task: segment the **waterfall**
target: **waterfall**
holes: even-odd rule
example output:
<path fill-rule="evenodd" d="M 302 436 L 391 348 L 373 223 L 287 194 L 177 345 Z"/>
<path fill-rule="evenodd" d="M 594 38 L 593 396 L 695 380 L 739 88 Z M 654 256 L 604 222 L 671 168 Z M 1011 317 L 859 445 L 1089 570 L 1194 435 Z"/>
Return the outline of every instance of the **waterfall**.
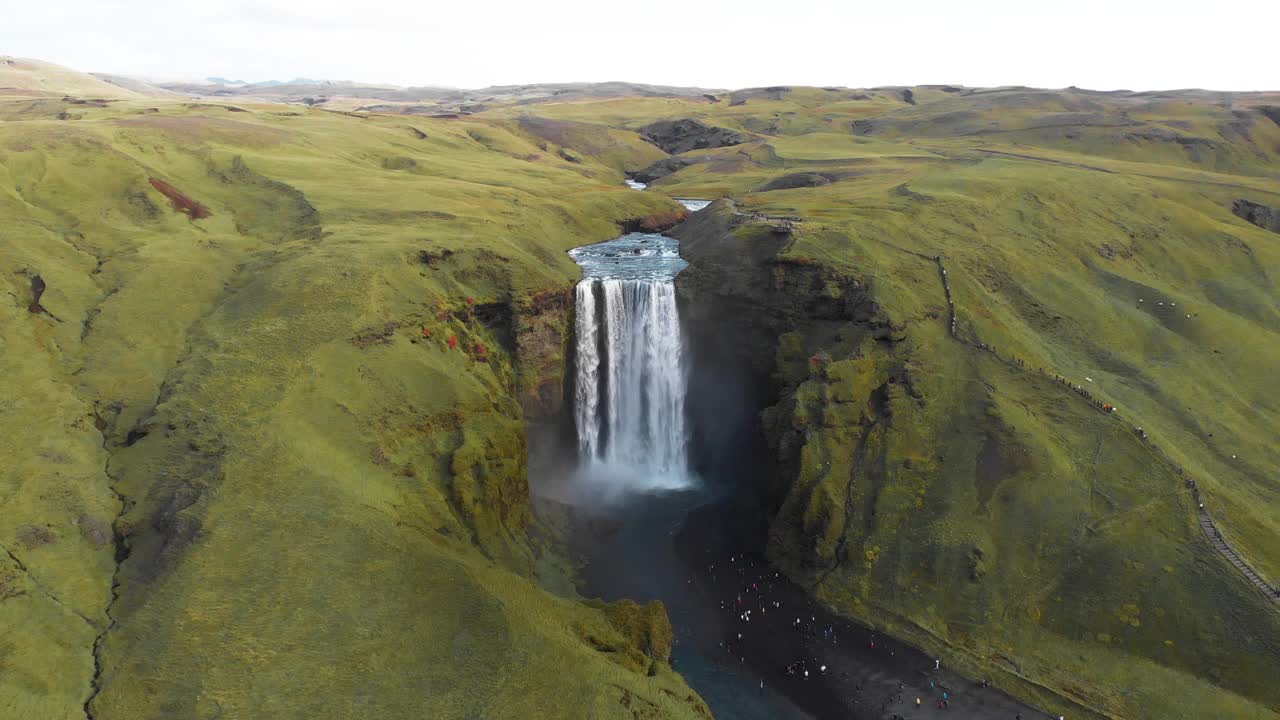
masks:
<path fill-rule="evenodd" d="M 685 382 L 682 345 L 673 284 L 670 279 L 587 279 L 577 286 L 577 367 L 575 407 L 580 457 L 587 462 L 597 461 L 645 470 L 669 479 L 686 472 L 686 434 L 684 414 Z M 597 287 L 604 307 L 597 322 Z M 604 393 L 602 402 L 600 389 L 602 377 Z"/>
<path fill-rule="evenodd" d="M 599 408 L 598 335 L 595 315 L 596 305 L 594 283 L 583 281 L 576 286 L 576 323 L 575 328 L 577 339 L 576 353 L 577 369 L 575 381 L 575 419 L 578 430 L 579 456 L 584 457 L 595 457 L 598 452 L 600 438 L 599 427 L 596 416 Z"/>
<path fill-rule="evenodd" d="M 687 486 L 686 424 L 684 411 L 685 385 L 684 359 L 673 282 L 669 279 L 587 278 L 577 285 L 577 327 L 575 404 L 580 462 L 588 468 L 609 469 L 611 481 L 625 484 L 629 490 L 669 489 Z"/>
<path fill-rule="evenodd" d="M 604 297 L 604 312 L 602 317 L 605 340 L 604 370 L 606 393 L 603 432 L 609 445 L 604 454 L 610 460 L 616 459 L 615 447 L 616 437 L 623 425 L 624 367 L 623 359 L 626 355 L 627 345 L 625 332 L 627 325 L 626 309 L 623 301 L 621 283 L 615 280 L 607 281 L 596 281 L 601 285 Z M 595 458 L 582 458 L 589 461 Z"/>
<path fill-rule="evenodd" d="M 674 239 L 656 234 L 632 233 L 607 242 L 575 249 L 569 253 L 586 271 L 576 290 L 576 376 L 574 380 L 574 417 L 577 425 L 580 485 L 608 498 L 624 493 L 689 487 L 685 409 L 686 381 L 685 363 L 673 278 L 687 266 Z"/>

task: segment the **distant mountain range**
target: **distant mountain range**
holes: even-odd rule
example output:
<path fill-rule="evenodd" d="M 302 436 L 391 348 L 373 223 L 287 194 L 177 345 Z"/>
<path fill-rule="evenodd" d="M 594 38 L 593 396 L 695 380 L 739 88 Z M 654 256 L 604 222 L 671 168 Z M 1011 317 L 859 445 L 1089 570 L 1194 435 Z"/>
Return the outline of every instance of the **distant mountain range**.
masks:
<path fill-rule="evenodd" d="M 326 81 L 302 78 L 296 78 L 288 81 L 272 80 L 261 81 L 252 83 L 241 80 L 232 80 L 220 77 L 208 77 L 204 79 L 211 84 L 233 86 L 256 87 L 276 87 L 290 85 L 317 85 L 326 83 Z"/>
<path fill-rule="evenodd" d="M 287 81 L 274 80 L 250 83 L 218 77 L 208 77 L 205 83 L 177 82 L 157 82 L 156 87 L 165 91 L 204 97 L 249 97 L 260 100 L 305 104 L 333 109 L 431 115 L 475 113 L 497 104 L 529 104 L 554 101 L 632 97 L 688 98 L 712 97 L 725 91 L 620 82 L 586 83 L 545 83 L 491 87 L 471 90 L 432 86 L 408 87 L 378 84 L 298 78 Z"/>

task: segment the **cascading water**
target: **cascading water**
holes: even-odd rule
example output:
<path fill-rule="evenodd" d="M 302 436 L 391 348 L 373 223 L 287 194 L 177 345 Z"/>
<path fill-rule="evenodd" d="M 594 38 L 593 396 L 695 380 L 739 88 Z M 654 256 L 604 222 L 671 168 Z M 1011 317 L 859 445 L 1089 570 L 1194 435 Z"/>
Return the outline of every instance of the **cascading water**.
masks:
<path fill-rule="evenodd" d="M 633 233 L 607 242 L 576 249 L 570 254 L 584 269 L 585 278 L 577 285 L 575 410 L 581 471 L 592 474 L 592 483 L 605 494 L 678 489 L 689 487 L 685 409 L 686 374 L 673 279 L 685 266 L 674 240 L 660 235 Z"/>
<path fill-rule="evenodd" d="M 576 286 L 576 304 L 577 370 L 574 389 L 575 403 L 575 419 L 578 430 L 579 455 L 586 457 L 595 457 L 598 453 L 600 438 L 600 423 L 596 420 L 599 409 L 599 370 L 598 333 L 596 321 L 596 304 L 594 294 L 594 281 L 584 281 Z"/>

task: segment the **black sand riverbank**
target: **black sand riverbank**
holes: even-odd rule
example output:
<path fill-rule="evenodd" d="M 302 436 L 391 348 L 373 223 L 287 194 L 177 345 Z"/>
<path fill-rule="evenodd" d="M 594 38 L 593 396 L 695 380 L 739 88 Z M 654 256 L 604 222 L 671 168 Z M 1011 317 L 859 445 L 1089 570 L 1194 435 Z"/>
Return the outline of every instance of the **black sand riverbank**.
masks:
<path fill-rule="evenodd" d="M 590 531 L 578 533 L 578 550 L 586 560 L 581 593 L 610 599 L 661 600 L 666 604 L 676 636 L 672 664 L 708 702 L 717 717 L 735 720 L 950 718 L 965 720 L 1040 719 L 1050 717 L 976 681 L 959 676 L 915 648 L 827 612 L 762 559 L 761 533 L 749 502 L 699 491 L 633 498 L 608 512 L 598 511 Z"/>
<path fill-rule="evenodd" d="M 954 673 L 914 647 L 829 613 L 762 560 L 758 547 L 746 551 L 733 549 L 733 536 L 716 517 L 737 516 L 726 503 L 701 507 L 691 513 L 678 538 L 679 552 L 690 576 L 687 580 L 702 603 L 718 612 L 719 651 L 750 670 L 754 675 L 814 717 L 877 720 L 893 718 L 1026 719 L 1051 717 L 1018 702 L 1000 691 Z"/>

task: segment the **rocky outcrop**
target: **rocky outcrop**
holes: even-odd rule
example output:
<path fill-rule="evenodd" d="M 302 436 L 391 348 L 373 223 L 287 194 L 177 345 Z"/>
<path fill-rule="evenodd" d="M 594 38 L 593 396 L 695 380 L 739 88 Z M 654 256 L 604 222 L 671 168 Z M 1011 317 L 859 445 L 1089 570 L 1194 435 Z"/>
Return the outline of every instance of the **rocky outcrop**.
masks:
<path fill-rule="evenodd" d="M 847 545 L 869 514 L 874 515 L 873 494 L 865 492 L 863 485 L 875 486 L 883 482 L 886 438 L 893 425 L 893 405 L 907 397 L 909 385 L 903 363 L 886 353 L 874 353 L 838 360 L 821 351 L 810 356 L 800 335 L 783 336 L 779 349 L 779 361 L 791 366 L 792 379 L 800 380 L 798 385 L 787 387 L 781 401 L 762 412 L 762 429 L 785 480 L 779 487 L 781 503 L 770 530 L 770 558 L 807 586 L 816 586 L 848 557 Z"/>
<path fill-rule="evenodd" d="M 694 363 L 689 402 L 692 408 L 711 408 L 718 416 L 693 425 L 700 427 L 723 424 L 725 403 L 714 388 L 733 377 L 735 402 L 748 398 L 752 437 L 759 438 L 756 414 L 785 400 L 809 374 L 810 360 L 797 334 L 811 333 L 838 339 L 833 348 L 871 347 L 900 339 L 900 330 L 893 327 L 860 278 L 787 253 L 794 239 L 772 231 L 771 224 L 738 212 L 731 201 L 721 199 L 669 233 L 681 240 L 681 254 L 691 265 L 675 279 L 683 318 L 691 338 Z M 787 494 L 790 461 L 772 440 L 774 462 L 759 477 L 767 502 L 777 509 Z M 695 456 L 705 450 L 694 445 Z"/>
<path fill-rule="evenodd" d="M 599 600 L 586 601 L 587 606 L 602 609 L 610 625 L 627 641 L 624 647 L 613 649 L 600 648 L 600 639 L 590 638 L 588 642 L 611 654 L 611 658 L 632 671 L 649 673 L 655 663 L 669 663 L 674 634 L 664 603 L 654 600 L 642 606 L 629 598 L 610 603 Z"/>
<path fill-rule="evenodd" d="M 851 130 L 853 134 L 861 136 L 866 136 L 874 134 L 880 129 L 880 125 L 877 121 L 865 119 L 854 120 L 851 124 Z"/>
<path fill-rule="evenodd" d="M 751 99 L 779 101 L 791 92 L 793 88 L 786 86 L 771 86 L 759 88 L 748 88 L 734 91 L 730 94 L 731 106 L 739 106 L 744 105 Z"/>
<path fill-rule="evenodd" d="M 1272 207 L 1244 199 L 1237 199 L 1232 206 L 1232 212 L 1238 217 L 1254 225 L 1270 231 L 1280 233 L 1280 209 Z"/>
<path fill-rule="evenodd" d="M 1123 424 L 1103 421 L 1090 403 L 1061 402 L 1059 387 L 1017 366 L 998 365 L 945 332 L 946 282 L 931 277 L 933 257 L 903 250 L 902 274 L 917 273 L 908 287 L 887 273 L 860 275 L 858 268 L 810 259 L 807 253 L 846 238 L 816 238 L 817 228 L 805 228 L 798 239 L 779 237 L 721 200 L 673 231 L 690 266 L 676 280 L 696 362 L 688 400 L 695 409 L 706 402 L 697 396 L 720 375 L 747 374 L 757 385 L 743 390 L 757 400 L 754 430 L 768 447 L 758 484 L 768 522 L 768 557 L 771 564 L 835 611 L 917 644 L 956 670 L 995 679 L 1009 693 L 1070 716 L 1137 717 L 1136 705 L 1105 698 L 1112 681 L 1090 664 L 1118 648 L 1135 661 L 1188 685 L 1214 681 L 1241 695 L 1274 703 L 1275 691 L 1253 669 L 1256 657 L 1275 657 L 1276 634 L 1219 630 L 1201 633 L 1194 656 L 1170 656 L 1168 648 L 1221 606 L 1231 607 L 1230 628 L 1278 627 L 1279 619 L 1250 586 L 1227 576 L 1230 567 L 1210 565 L 1176 475 L 1150 465 L 1150 454 Z M 1148 679 L 1133 683 L 1148 705 L 1166 689 Z M 1063 453 L 1087 463 L 1105 455 L 1107 471 L 1084 473 Z M 1025 415 L 1026 402 L 1054 408 L 1052 419 Z M 918 315 L 901 299 L 904 286 L 919 294 Z M 1170 497 L 1168 509 L 1148 513 L 1150 497 Z M 1070 674 L 1062 672 L 1059 657 L 1081 658 Z M 1135 584 L 1132 569 L 1158 568 Z M 713 404 L 712 424 L 724 415 L 723 404 Z M 711 369 L 696 367 L 712 352 Z M 893 319 L 880 300 L 902 315 Z"/>
<path fill-rule="evenodd" d="M 673 157 L 661 160 L 632 175 L 632 180 L 648 184 L 667 176 L 694 164 L 692 160 Z"/>
<path fill-rule="evenodd" d="M 759 311 L 752 317 L 734 317 L 734 322 L 763 323 L 767 329 L 782 332 L 804 321 L 857 322 L 880 326 L 887 322 L 860 279 L 787 252 L 792 242 L 790 237 L 772 232 L 772 224 L 755 219 L 761 217 L 738 212 L 732 200 L 718 200 L 671 231 L 670 235 L 681 240 L 681 254 L 691 265 L 676 278 L 677 288 L 688 298 L 697 293 L 699 301 L 748 303 Z M 690 308 L 695 318 L 710 313 L 699 308 Z"/>
<path fill-rule="evenodd" d="M 702 344 L 735 349 L 735 356 L 718 360 L 717 367 L 735 363 L 755 378 L 761 411 L 759 426 L 776 465 L 765 481 L 767 501 L 776 510 L 770 533 L 775 559 L 808 576 L 829 564 L 835 552 L 834 539 L 819 550 L 813 538 L 842 536 L 843 524 L 832 519 L 842 511 L 841 484 L 834 480 L 831 492 L 815 494 L 800 481 L 808 476 L 800 456 L 812 427 L 833 426 L 854 430 L 851 441 L 870 433 L 887 413 L 887 394 L 908 395 L 908 381 L 900 363 L 891 359 L 891 348 L 904 338 L 903 330 L 890 321 L 861 278 L 788 253 L 792 238 L 771 232 L 769 226 L 737 213 L 729 201 L 719 201 L 672 232 L 682 240 L 682 254 L 691 264 L 677 279 L 677 288 L 686 301 L 681 309 L 695 339 L 695 355 Z M 825 351 L 813 355 L 811 348 L 813 337 L 825 338 Z M 814 526 L 813 517 L 823 518 L 823 527 Z M 833 362 L 832 356 L 855 358 Z"/>
<path fill-rule="evenodd" d="M 1119 135 L 1122 139 L 1130 141 L 1165 143 L 1174 143 L 1187 150 L 1214 150 L 1220 147 L 1219 143 L 1208 138 L 1186 135 L 1161 127 L 1151 126 Z"/>
<path fill-rule="evenodd" d="M 753 233 L 735 213 L 731 201 L 722 200 L 691 216 L 689 220 L 669 233 L 681 241 L 681 255 L 691 264 L 674 280 L 681 302 L 681 315 L 697 345 L 726 348 L 742 366 L 749 367 L 754 377 L 767 379 L 771 372 L 771 346 L 787 319 L 771 306 L 767 296 L 771 285 L 767 263 L 785 249 L 786 241 L 764 231 Z M 745 239 L 734 248 L 736 233 Z"/>
<path fill-rule="evenodd" d="M 642 138 L 671 154 L 679 154 L 693 150 L 733 146 L 745 142 L 747 138 L 740 133 L 724 128 L 709 126 L 697 120 L 686 118 L 675 120 L 666 120 L 653 123 L 640 129 Z"/>
<path fill-rule="evenodd" d="M 766 192 L 820 186 L 830 184 L 831 179 L 820 173 L 796 173 L 774 179 L 759 188 L 759 192 Z"/>
<path fill-rule="evenodd" d="M 565 402 L 566 359 L 572 328 L 573 298 L 570 290 L 546 291 L 532 296 L 527 304 L 515 309 L 514 325 L 512 329 L 517 363 L 518 397 L 527 419 L 540 420 L 552 417 L 561 411 Z"/>

